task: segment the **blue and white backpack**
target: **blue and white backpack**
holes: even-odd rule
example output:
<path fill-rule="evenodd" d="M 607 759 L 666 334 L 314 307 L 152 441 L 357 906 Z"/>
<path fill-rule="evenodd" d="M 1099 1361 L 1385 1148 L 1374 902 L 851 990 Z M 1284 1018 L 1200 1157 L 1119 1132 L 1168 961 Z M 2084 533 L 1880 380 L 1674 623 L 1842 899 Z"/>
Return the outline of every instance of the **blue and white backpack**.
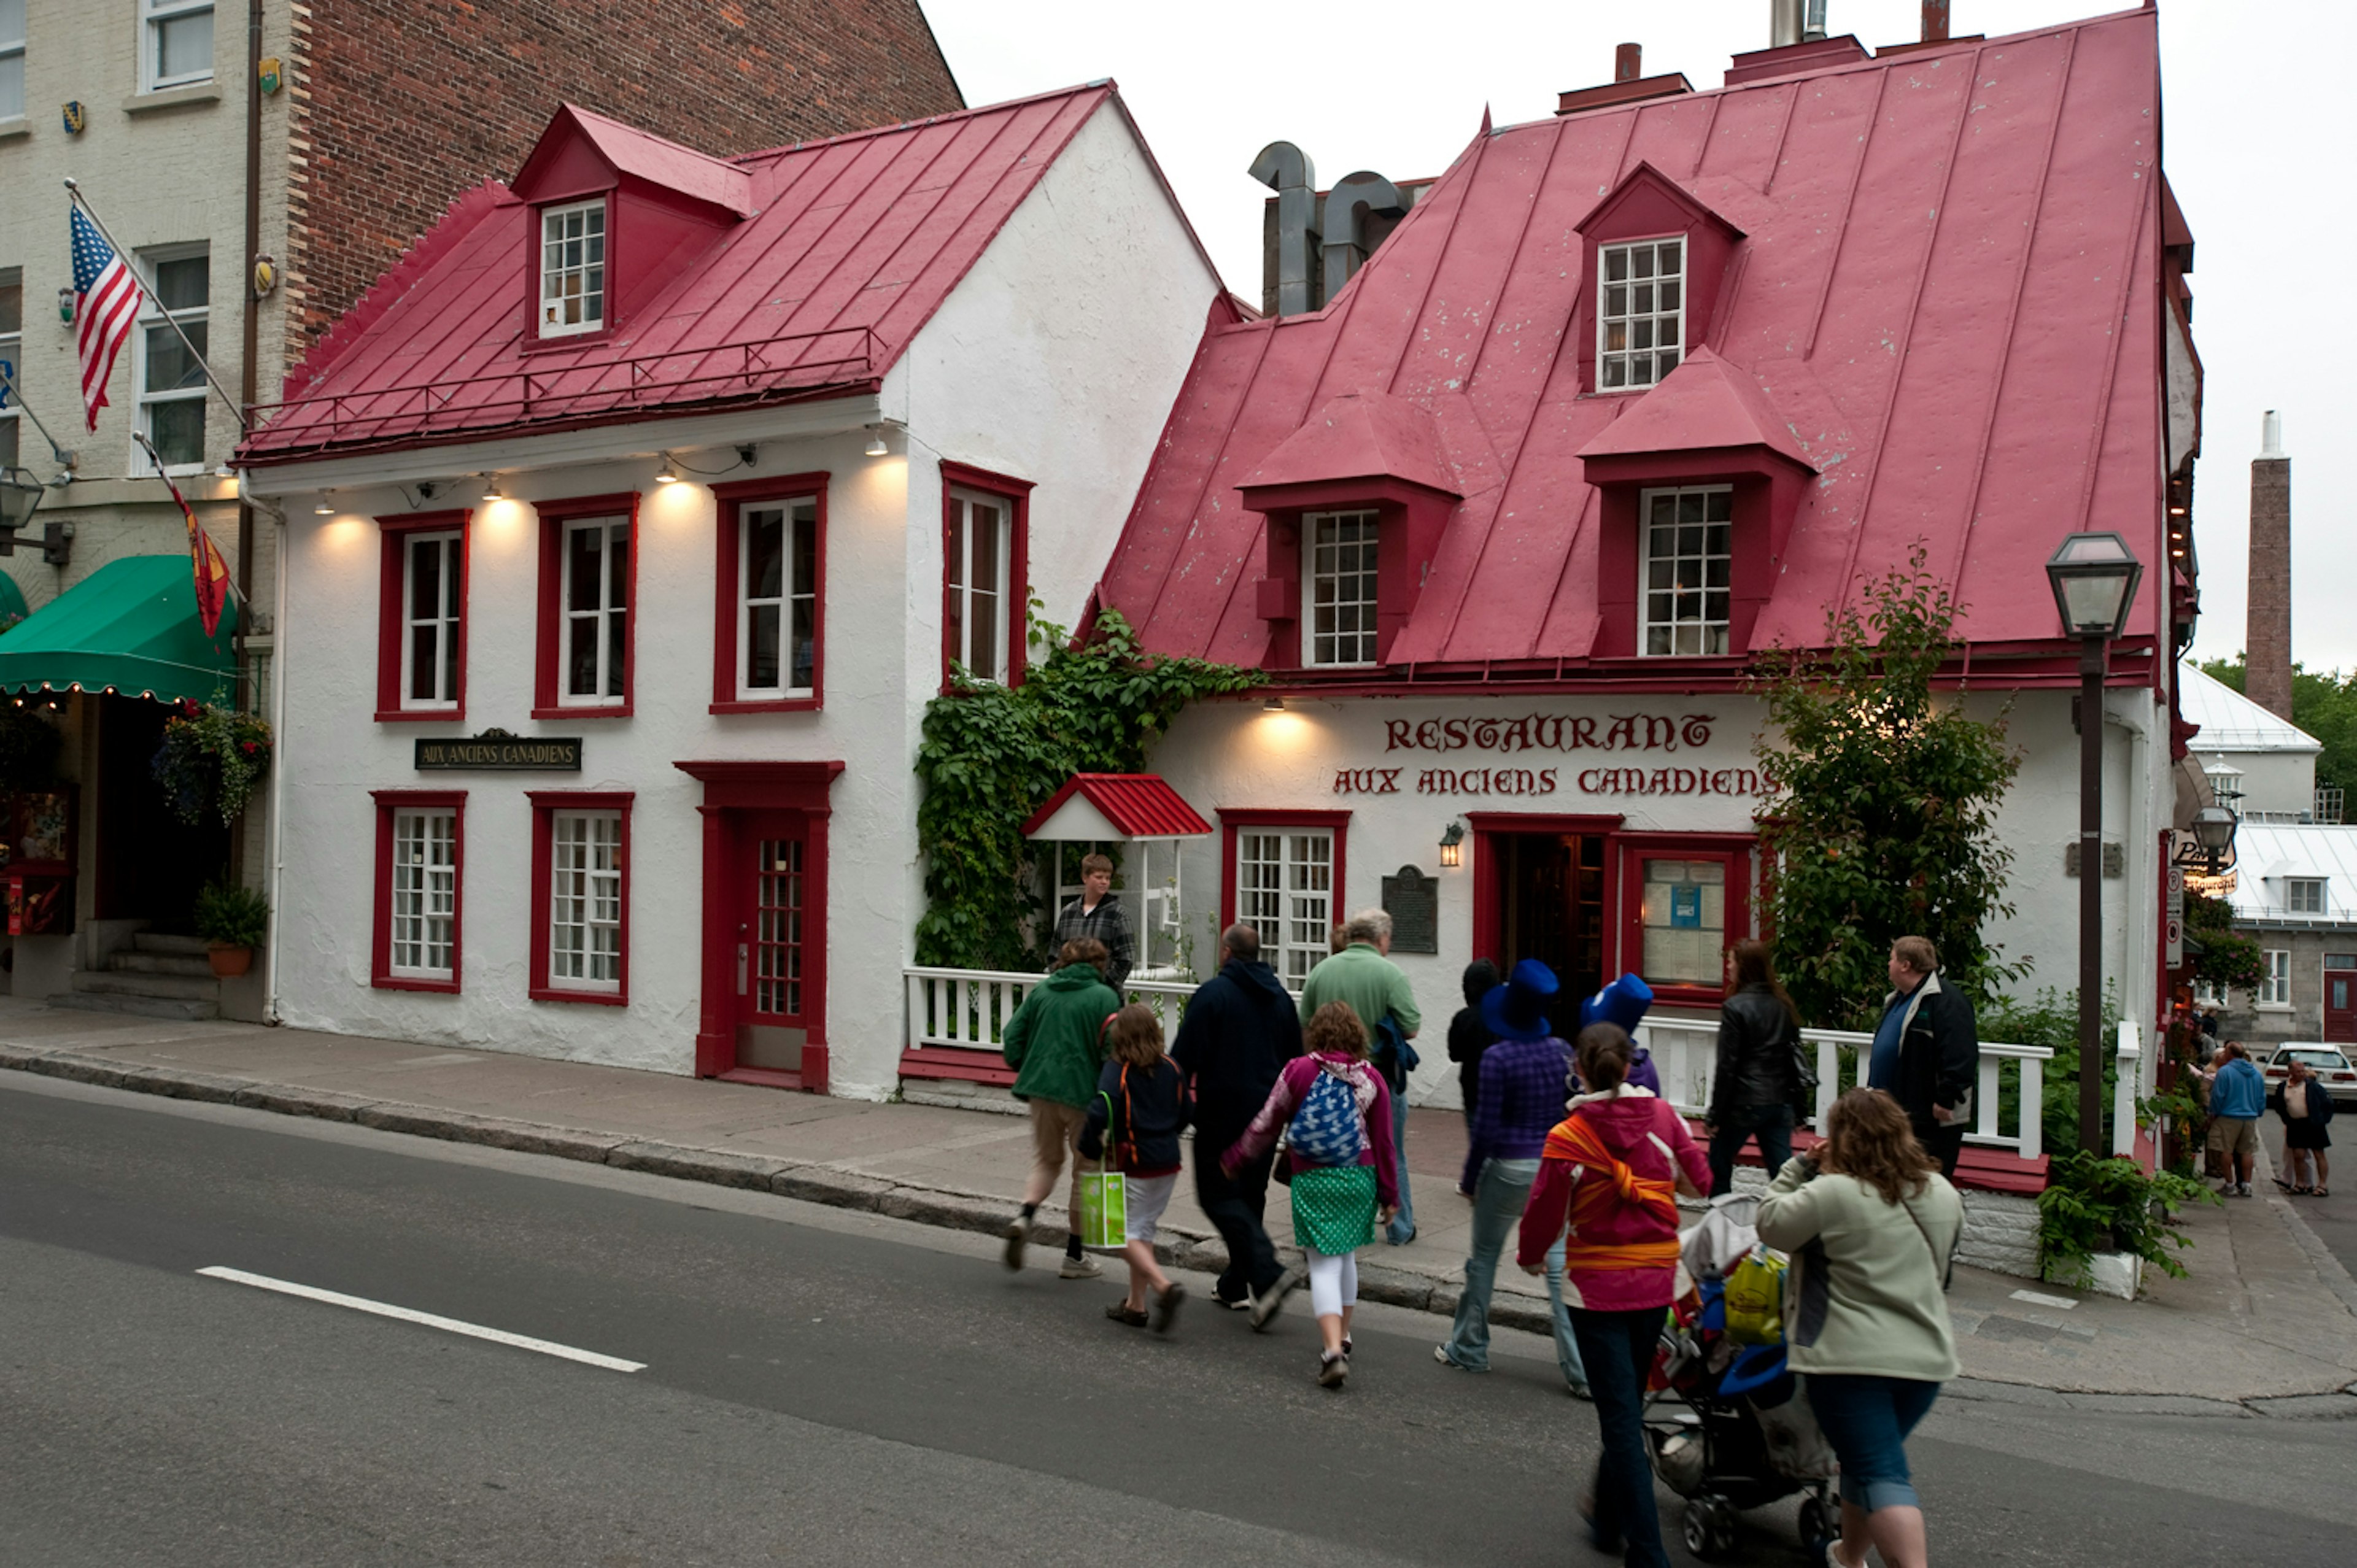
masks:
<path fill-rule="evenodd" d="M 1338 1074 L 1321 1068 L 1313 1079 L 1287 1127 L 1287 1144 L 1295 1155 L 1308 1165 L 1322 1167 L 1346 1166 L 1356 1164 L 1363 1140 L 1362 1120 L 1353 1086 Z"/>

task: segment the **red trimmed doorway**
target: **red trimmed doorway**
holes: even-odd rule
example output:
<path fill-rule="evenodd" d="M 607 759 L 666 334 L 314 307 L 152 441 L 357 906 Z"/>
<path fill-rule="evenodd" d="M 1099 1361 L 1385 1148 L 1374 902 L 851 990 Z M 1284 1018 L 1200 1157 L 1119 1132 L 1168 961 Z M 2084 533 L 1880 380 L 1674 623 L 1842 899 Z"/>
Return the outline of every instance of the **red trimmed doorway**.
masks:
<path fill-rule="evenodd" d="M 705 785 L 703 984 L 694 1067 L 698 1076 L 823 1093 L 827 1090 L 825 984 L 828 793 L 843 762 L 686 761 L 675 765 Z"/>
<path fill-rule="evenodd" d="M 1613 940 L 1618 908 L 1612 836 L 1621 824 L 1620 816 L 1554 816 L 1479 812 L 1467 814 L 1474 832 L 1475 955 L 1491 957 L 1505 972 L 1523 958 L 1537 958 L 1556 973 L 1566 995 L 1587 997 L 1601 988 L 1619 945 Z"/>

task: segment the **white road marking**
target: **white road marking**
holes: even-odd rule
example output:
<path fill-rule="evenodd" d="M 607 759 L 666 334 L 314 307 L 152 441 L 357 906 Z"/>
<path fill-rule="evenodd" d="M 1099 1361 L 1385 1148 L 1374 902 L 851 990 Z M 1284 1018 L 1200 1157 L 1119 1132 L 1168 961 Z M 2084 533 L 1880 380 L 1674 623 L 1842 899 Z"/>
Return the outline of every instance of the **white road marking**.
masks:
<path fill-rule="evenodd" d="M 2034 1292 L 2024 1289 L 2018 1289 L 2010 1293 L 2011 1299 L 2040 1305 L 2063 1309 L 2073 1309 L 2077 1304 L 2075 1300 Z"/>
<path fill-rule="evenodd" d="M 311 1286 L 282 1281 L 223 1266 L 210 1266 L 195 1271 L 202 1275 L 522 1348 L 624 1373 L 643 1369 L 646 1365 L 544 1340 Z"/>

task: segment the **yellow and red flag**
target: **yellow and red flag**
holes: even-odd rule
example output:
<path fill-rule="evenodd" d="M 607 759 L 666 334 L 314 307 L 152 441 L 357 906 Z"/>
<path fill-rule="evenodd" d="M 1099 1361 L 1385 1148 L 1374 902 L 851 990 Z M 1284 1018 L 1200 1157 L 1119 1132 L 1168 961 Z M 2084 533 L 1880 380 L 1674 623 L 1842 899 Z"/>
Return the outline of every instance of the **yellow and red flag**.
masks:
<path fill-rule="evenodd" d="M 216 636 L 221 613 L 231 590 L 231 575 L 224 558 L 200 523 L 144 433 L 134 433 L 184 516 L 192 558 L 194 592 L 203 630 L 208 638 Z"/>

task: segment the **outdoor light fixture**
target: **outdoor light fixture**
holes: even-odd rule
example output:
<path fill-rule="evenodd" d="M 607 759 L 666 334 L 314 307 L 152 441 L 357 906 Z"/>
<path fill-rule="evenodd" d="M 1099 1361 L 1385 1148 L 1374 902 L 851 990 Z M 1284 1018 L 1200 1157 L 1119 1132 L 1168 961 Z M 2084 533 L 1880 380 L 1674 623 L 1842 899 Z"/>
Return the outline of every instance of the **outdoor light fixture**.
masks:
<path fill-rule="evenodd" d="M 334 515 L 334 508 L 325 499 L 324 495 L 313 509 L 315 515 L 324 517 Z"/>
<path fill-rule="evenodd" d="M 865 455 L 871 457 L 884 456 L 888 454 L 889 448 L 886 439 L 884 425 L 878 424 L 869 426 L 869 438 L 865 448 Z"/>
<path fill-rule="evenodd" d="M 1446 828 L 1439 843 L 1439 863 L 1443 868 L 1454 868 L 1462 865 L 1461 844 L 1466 832 L 1461 822 L 1452 821 Z"/>
<path fill-rule="evenodd" d="M 2234 862 L 2233 843 L 2239 825 L 2239 816 L 2228 806 L 2214 804 L 2197 810 L 2190 822 L 2191 843 L 2179 843 L 2175 860 L 2180 867 L 2198 871 L 2205 876 L 2217 877 L 2232 867 Z"/>
<path fill-rule="evenodd" d="M 1263 703 L 1263 711 L 1266 713 L 1282 713 L 1286 711 L 1285 701 L 1281 696 L 1271 696 Z"/>
<path fill-rule="evenodd" d="M 0 470 L 0 530 L 10 533 L 27 525 L 43 497 L 44 488 L 28 470 L 11 467 Z"/>
<path fill-rule="evenodd" d="M 487 503 L 505 499 L 497 474 L 485 475 L 484 488 L 480 497 L 480 500 Z"/>
<path fill-rule="evenodd" d="M 658 483 L 664 484 L 675 483 L 679 480 L 678 466 L 668 453 L 659 454 L 660 461 L 655 478 Z"/>
<path fill-rule="evenodd" d="M 2114 532 L 2073 533 L 2063 540 L 2046 567 L 2066 637 L 2109 639 L 2121 635 L 2141 576 L 2142 567 L 2122 536 Z"/>

